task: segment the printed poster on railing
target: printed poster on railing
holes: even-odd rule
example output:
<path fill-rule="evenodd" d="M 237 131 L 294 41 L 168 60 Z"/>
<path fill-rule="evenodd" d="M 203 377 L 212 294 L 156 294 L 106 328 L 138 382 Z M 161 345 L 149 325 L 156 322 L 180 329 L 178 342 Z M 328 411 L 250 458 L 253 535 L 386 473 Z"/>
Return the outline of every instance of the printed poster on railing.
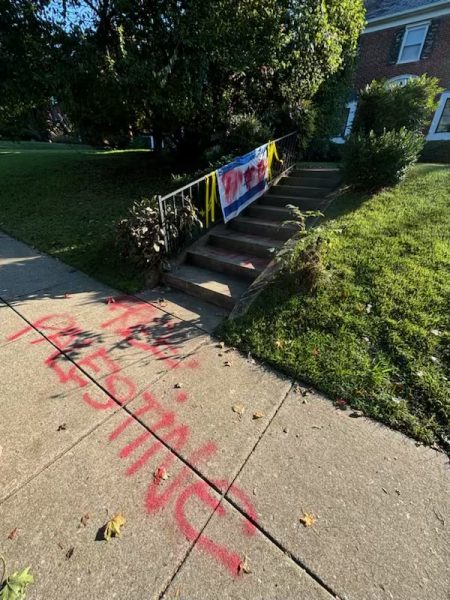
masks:
<path fill-rule="evenodd" d="M 217 170 L 217 177 L 220 201 L 225 223 L 236 216 L 250 204 L 264 194 L 268 188 L 268 145 L 266 144 L 243 156 L 236 158 L 232 162 Z"/>

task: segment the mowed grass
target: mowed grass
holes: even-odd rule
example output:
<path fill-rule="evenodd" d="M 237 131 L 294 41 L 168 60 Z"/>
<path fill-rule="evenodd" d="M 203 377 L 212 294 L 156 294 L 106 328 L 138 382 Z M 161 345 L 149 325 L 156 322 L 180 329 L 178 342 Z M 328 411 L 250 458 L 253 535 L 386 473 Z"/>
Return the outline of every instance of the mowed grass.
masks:
<path fill-rule="evenodd" d="M 450 167 L 442 165 L 421 165 L 415 167 L 407 179 L 398 187 L 366 198 L 348 194 L 337 200 L 318 234 L 326 241 L 322 253 L 326 270 L 323 282 L 314 294 L 301 292 L 292 273 L 282 276 L 266 289 L 246 316 L 235 322 L 226 322 L 221 333 L 229 344 L 237 345 L 329 395 L 425 443 L 450 442 Z"/>
<path fill-rule="evenodd" d="M 143 276 L 132 265 L 122 262 L 114 245 L 116 222 L 126 216 L 133 202 L 178 187 L 172 179 L 169 165 L 155 159 L 151 152 L 143 150 L 111 151 L 97 151 L 89 147 L 39 143 L 10 143 L 0 142 L 0 229 L 46 252 L 108 284 L 128 292 L 138 291 L 144 284 Z"/>

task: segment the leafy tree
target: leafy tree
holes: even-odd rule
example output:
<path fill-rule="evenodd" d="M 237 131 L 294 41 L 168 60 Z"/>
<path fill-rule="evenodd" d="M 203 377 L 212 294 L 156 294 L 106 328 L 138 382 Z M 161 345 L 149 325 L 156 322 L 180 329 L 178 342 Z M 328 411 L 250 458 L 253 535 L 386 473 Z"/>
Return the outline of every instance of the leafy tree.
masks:
<path fill-rule="evenodd" d="M 230 123 L 239 121 L 239 115 L 249 115 L 274 131 L 283 131 L 298 124 L 310 124 L 311 99 L 325 80 L 340 69 L 354 52 L 364 19 L 363 0 L 181 0 L 52 0 L 51 4 L 42 4 L 37 11 L 40 22 L 52 30 L 51 46 L 58 56 L 52 73 L 54 85 L 72 120 L 86 138 L 93 142 L 126 143 L 134 130 L 151 127 L 158 137 L 169 134 L 178 148 L 184 148 L 192 155 L 230 135 Z"/>
<path fill-rule="evenodd" d="M 52 27 L 44 20 L 40 18 L 40 11 L 45 8 L 46 1 L 16 0 L 0 0 L 0 134 L 14 136 L 19 135 L 25 129 L 45 130 L 48 104 L 52 91 L 51 80 L 48 69 L 51 64 L 50 43 Z"/>

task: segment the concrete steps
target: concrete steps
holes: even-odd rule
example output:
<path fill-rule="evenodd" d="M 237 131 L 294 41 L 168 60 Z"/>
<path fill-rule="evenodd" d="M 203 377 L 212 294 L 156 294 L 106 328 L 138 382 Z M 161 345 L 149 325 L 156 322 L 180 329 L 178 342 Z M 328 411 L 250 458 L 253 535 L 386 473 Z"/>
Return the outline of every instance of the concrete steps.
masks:
<path fill-rule="evenodd" d="M 283 225 L 290 217 L 290 212 L 285 206 L 289 204 L 297 206 L 302 210 L 323 210 L 328 202 L 327 198 L 339 182 L 340 178 L 338 169 L 314 168 L 311 169 L 296 169 L 288 176 L 283 178 L 262 197 L 226 225 L 220 225 L 211 230 L 205 237 L 186 251 L 184 262 L 172 271 L 163 275 L 166 284 L 203 300 L 231 311 L 238 300 L 250 285 L 268 266 L 275 253 L 298 229 L 292 225 Z"/>

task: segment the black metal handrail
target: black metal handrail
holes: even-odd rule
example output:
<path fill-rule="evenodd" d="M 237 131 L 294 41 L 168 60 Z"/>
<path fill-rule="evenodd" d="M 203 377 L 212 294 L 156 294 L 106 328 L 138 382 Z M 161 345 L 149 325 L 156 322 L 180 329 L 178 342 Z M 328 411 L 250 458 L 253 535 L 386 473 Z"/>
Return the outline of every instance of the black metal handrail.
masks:
<path fill-rule="evenodd" d="M 166 195 L 157 197 L 161 224 L 165 231 L 165 251 L 167 255 L 174 255 L 183 248 L 191 239 L 169 232 L 166 224 L 169 218 L 172 223 L 175 216 L 182 211 L 185 206 L 192 203 L 198 210 L 205 229 L 223 220 L 220 206 L 215 207 L 213 218 L 205 206 L 205 199 L 211 191 L 211 185 L 218 186 L 213 171 L 193 181 Z M 299 139 L 298 132 L 295 131 L 268 142 L 268 146 L 274 145 L 275 150 L 273 160 L 269 171 L 268 186 L 270 187 L 293 168 L 298 156 L 298 143 Z M 172 230 L 177 231 L 176 227 Z"/>

